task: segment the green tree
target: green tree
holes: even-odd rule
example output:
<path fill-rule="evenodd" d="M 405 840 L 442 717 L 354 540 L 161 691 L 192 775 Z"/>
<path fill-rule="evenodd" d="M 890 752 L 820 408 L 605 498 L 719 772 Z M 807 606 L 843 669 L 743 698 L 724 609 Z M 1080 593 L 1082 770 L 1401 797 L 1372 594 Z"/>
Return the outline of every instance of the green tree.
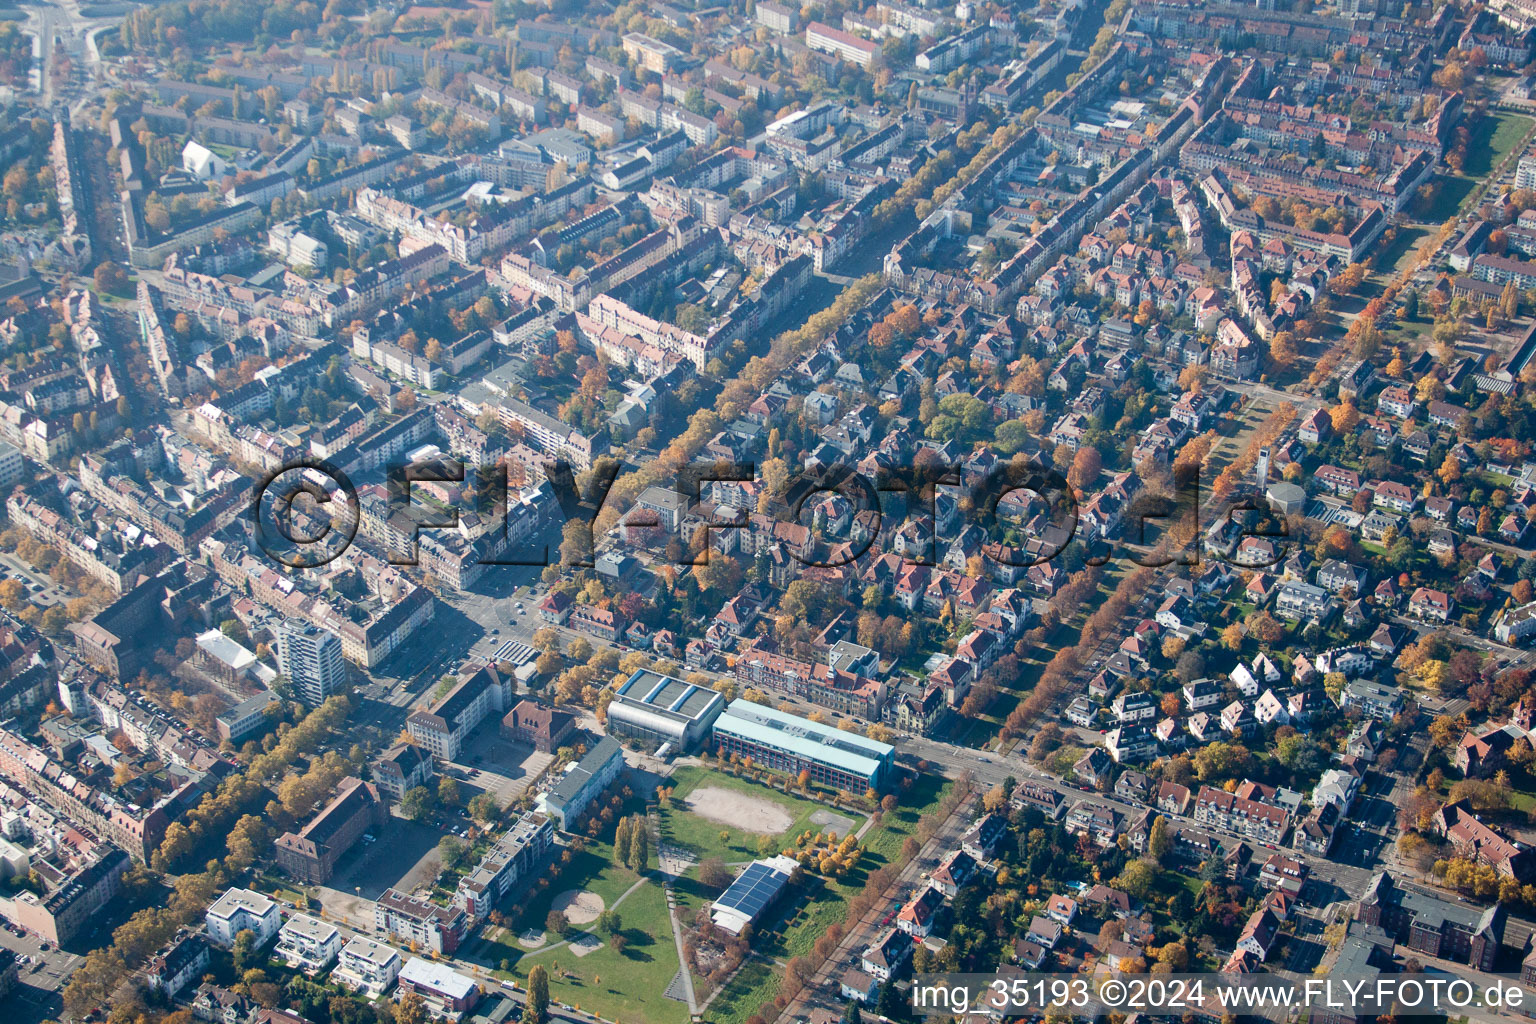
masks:
<path fill-rule="evenodd" d="M 406 791 L 402 798 L 401 804 L 402 810 L 406 817 L 413 821 L 423 821 L 430 815 L 435 801 L 432 792 L 424 786 L 417 786 Z"/>
<path fill-rule="evenodd" d="M 1284 736 L 1276 745 L 1276 758 L 1295 775 L 1306 776 L 1314 776 L 1320 771 L 1325 761 L 1325 751 L 1314 741 L 1300 734 Z M 1335 693 L 1329 696 L 1336 698 Z"/>
<path fill-rule="evenodd" d="M 460 839 L 454 836 L 443 836 L 438 845 L 438 850 L 444 867 L 449 870 L 456 870 L 465 860 L 469 852 L 469 846 Z"/>
<path fill-rule="evenodd" d="M 494 796 L 489 793 L 480 793 L 470 799 L 467 805 L 468 812 L 476 819 L 483 822 L 493 821 L 499 813 L 500 809 Z"/>
<path fill-rule="evenodd" d="M 526 1024 L 540 1024 L 544 1021 L 549 1002 L 548 972 L 541 963 L 531 969 L 528 978 L 528 992 L 523 1019 Z"/>
<path fill-rule="evenodd" d="M 1325 674 L 1323 682 L 1326 694 L 1337 703 L 1348 679 L 1343 672 L 1332 672 Z"/>
<path fill-rule="evenodd" d="M 458 805 L 460 798 L 460 790 L 457 780 L 444 775 L 439 781 L 437 789 L 437 796 L 440 803 L 446 807 L 452 807 Z"/>
<path fill-rule="evenodd" d="M 1115 887 L 1141 900 L 1146 900 L 1155 892 L 1159 873 L 1158 869 L 1146 860 L 1138 860 L 1127 863 L 1114 883 Z"/>
<path fill-rule="evenodd" d="M 648 870 L 649 850 L 649 833 L 643 820 L 637 815 L 634 819 L 632 836 L 629 853 L 628 866 L 637 873 L 643 874 Z"/>
<path fill-rule="evenodd" d="M 630 819 L 626 817 L 620 819 L 616 827 L 614 846 L 614 861 L 617 866 L 627 866 L 630 858 L 631 835 L 632 836 Z"/>
<path fill-rule="evenodd" d="M 1154 821 L 1148 838 L 1148 852 L 1155 858 L 1160 861 L 1167 855 L 1172 845 L 1172 840 L 1167 820 L 1160 814 Z"/>
<path fill-rule="evenodd" d="M 1193 763 L 1197 778 L 1202 782 L 1213 783 L 1241 775 L 1246 771 L 1249 761 L 1249 752 L 1242 744 L 1217 741 L 1202 748 L 1194 756 Z"/>
<path fill-rule="evenodd" d="M 236 934 L 232 950 L 233 963 L 236 973 L 243 975 L 247 969 L 255 966 L 256 940 L 255 933 L 248 929 L 242 929 Z"/>

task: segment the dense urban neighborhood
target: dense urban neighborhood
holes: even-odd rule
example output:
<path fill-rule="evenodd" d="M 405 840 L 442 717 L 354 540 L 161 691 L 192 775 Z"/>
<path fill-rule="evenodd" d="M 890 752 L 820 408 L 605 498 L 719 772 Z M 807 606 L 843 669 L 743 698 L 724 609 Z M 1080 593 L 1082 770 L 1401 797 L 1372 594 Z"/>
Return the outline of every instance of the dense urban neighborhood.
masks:
<path fill-rule="evenodd" d="M 11 1024 L 844 1024 L 1085 1016 L 1060 1006 L 924 1004 L 924 978 L 1053 979 L 1094 991 L 1134 978 L 1453 979 L 1530 996 L 1418 1012 L 1460 1024 L 1536 1015 L 1536 0 L 900 0 L 544 2 L 540 0 L 0 0 L 0 1000 Z M 1398 1003 L 1260 1007 L 1219 1000 L 1192 1008 L 1094 1005 L 1103 1020 L 1398 1024 Z"/>

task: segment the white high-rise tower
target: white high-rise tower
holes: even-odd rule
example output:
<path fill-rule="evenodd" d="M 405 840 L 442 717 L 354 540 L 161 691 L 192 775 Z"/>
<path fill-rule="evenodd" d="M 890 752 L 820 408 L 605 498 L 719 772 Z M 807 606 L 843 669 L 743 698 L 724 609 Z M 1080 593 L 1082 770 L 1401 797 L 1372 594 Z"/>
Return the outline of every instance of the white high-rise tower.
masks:
<path fill-rule="evenodd" d="M 332 633 L 301 620 L 289 619 L 281 627 L 279 637 L 279 656 L 280 670 L 291 681 L 298 697 L 312 707 L 345 688 L 347 677 L 340 639 Z"/>

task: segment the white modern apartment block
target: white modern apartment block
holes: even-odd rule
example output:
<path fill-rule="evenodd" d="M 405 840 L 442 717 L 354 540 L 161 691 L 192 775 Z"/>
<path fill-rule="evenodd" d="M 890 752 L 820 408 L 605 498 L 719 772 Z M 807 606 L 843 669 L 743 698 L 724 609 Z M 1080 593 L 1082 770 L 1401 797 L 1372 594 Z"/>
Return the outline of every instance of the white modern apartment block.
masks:
<path fill-rule="evenodd" d="M 254 933 L 257 947 L 263 946 L 276 935 L 281 925 L 281 917 L 276 903 L 264 895 L 242 888 L 230 888 L 210 906 L 204 918 L 210 939 L 223 947 L 232 947 L 239 932 L 246 929 Z"/>
<path fill-rule="evenodd" d="M 321 704 L 329 697 L 344 690 L 347 679 L 341 641 L 335 634 L 299 619 L 288 619 L 281 627 L 279 638 L 279 656 L 281 672 L 292 682 L 295 691 L 304 702 L 312 706 Z"/>
<path fill-rule="evenodd" d="M 1515 188 L 1531 188 L 1536 187 L 1536 149 L 1524 154 L 1518 162 L 1515 184 Z"/>
<path fill-rule="evenodd" d="M 23 474 L 24 468 L 22 453 L 16 446 L 6 442 L 0 442 L 0 488 L 8 487 L 20 480 Z"/>
<path fill-rule="evenodd" d="M 337 957 L 342 945 L 340 932 L 335 926 L 304 914 L 295 914 L 279 930 L 275 955 L 285 961 L 290 968 L 302 970 L 306 975 L 314 975 L 328 966 Z"/>
<path fill-rule="evenodd" d="M 353 937 L 340 951 L 338 967 L 331 974 L 331 980 L 371 998 L 381 995 L 393 985 L 400 972 L 403 962 L 400 953 L 391 947 L 363 937 Z"/>

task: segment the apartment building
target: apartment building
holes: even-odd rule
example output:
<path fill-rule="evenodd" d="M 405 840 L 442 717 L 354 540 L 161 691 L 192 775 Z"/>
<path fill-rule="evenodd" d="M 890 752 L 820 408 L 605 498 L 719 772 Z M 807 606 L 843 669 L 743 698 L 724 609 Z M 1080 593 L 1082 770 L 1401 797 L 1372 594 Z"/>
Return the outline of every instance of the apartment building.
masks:
<path fill-rule="evenodd" d="M 205 923 L 210 940 L 223 947 L 231 949 L 239 932 L 249 930 L 254 934 L 257 948 L 262 947 L 276 935 L 281 923 L 281 917 L 276 903 L 264 895 L 247 889 L 235 887 L 228 890 L 211 905 L 205 915 Z"/>
<path fill-rule="evenodd" d="M 1277 588 L 1275 598 L 1276 614 L 1281 618 L 1293 621 L 1304 619 L 1320 621 L 1327 616 L 1332 605 L 1331 595 L 1325 589 L 1297 580 L 1287 580 Z"/>
<path fill-rule="evenodd" d="M 634 309 L 619 299 L 603 294 L 594 297 L 588 305 L 587 315 L 598 324 L 638 338 L 665 351 L 672 352 L 691 360 L 701 371 L 718 348 L 710 340 L 671 324 L 656 320 Z"/>
<path fill-rule="evenodd" d="M 623 50 L 628 57 L 646 70 L 658 74 L 662 74 L 674 68 L 686 55 L 676 47 L 639 32 L 625 34 L 621 41 Z"/>
<path fill-rule="evenodd" d="M 337 966 L 330 976 L 331 980 L 363 995 L 368 998 L 374 998 L 384 993 L 395 983 L 403 964 L 401 954 L 391 947 L 357 935 L 350 940 L 340 949 Z"/>
<path fill-rule="evenodd" d="M 435 772 L 432 754 L 415 745 L 402 743 L 390 748 L 371 763 L 371 777 L 382 798 L 399 803 L 408 789 L 426 785 L 433 779 Z"/>
<path fill-rule="evenodd" d="M 341 934 L 336 926 L 304 914 L 294 914 L 278 932 L 278 942 L 273 954 L 276 958 L 284 960 L 289 968 L 300 970 L 311 977 L 328 967 L 337 957 L 341 948 Z"/>
<path fill-rule="evenodd" d="M 1486 908 L 1464 902 L 1451 902 L 1427 891 L 1398 883 L 1385 871 L 1374 875 L 1358 905 L 1357 917 L 1361 922 L 1381 928 L 1408 947 L 1434 957 L 1459 961 L 1485 972 L 1494 970 L 1502 944 L 1506 913 L 1502 902 Z"/>
<path fill-rule="evenodd" d="M 515 891 L 527 887 L 532 881 L 535 870 L 540 867 L 554 840 L 554 827 L 549 818 L 537 813 L 527 813 L 502 835 L 474 868 L 460 879 L 452 901 L 454 906 L 462 908 L 474 924 L 484 921 L 492 909 Z"/>
<path fill-rule="evenodd" d="M 459 907 L 442 907 L 422 897 L 417 897 L 392 888 L 384 892 L 375 903 L 374 930 L 403 943 L 415 942 L 418 947 L 443 955 L 452 955 L 467 934 L 469 921 L 466 911 Z"/>
<path fill-rule="evenodd" d="M 344 691 L 348 682 L 341 641 L 336 635 L 311 623 L 298 619 L 289 619 L 280 627 L 278 639 L 280 669 L 293 685 L 296 693 L 308 705 L 317 706 L 330 696 Z"/>
<path fill-rule="evenodd" d="M 8 900 L 0 899 L 0 913 L 14 923 L 56 944 L 69 944 L 97 920 L 97 915 L 121 890 L 121 878 L 132 863 L 127 853 L 109 844 L 101 844 L 101 851 L 91 853 L 91 859 L 72 873 L 59 878 L 43 896 L 28 890 L 21 890 Z"/>
<path fill-rule="evenodd" d="M 1256 800 L 1244 798 L 1209 786 L 1203 786 L 1197 795 L 1194 816 L 1197 822 L 1222 828 L 1262 842 L 1278 844 L 1282 842 L 1290 826 L 1290 814 L 1282 808 Z"/>
<path fill-rule="evenodd" d="M 624 767 L 623 748 L 611 737 L 604 737 L 547 792 L 539 798 L 540 808 L 554 820 L 562 830 L 570 830 L 596 797 L 601 795 L 618 776 Z"/>
<path fill-rule="evenodd" d="M 426 750 L 439 759 L 451 761 L 457 759 L 463 740 L 488 716 L 506 713 L 514 685 L 511 677 L 502 675 L 494 666 L 486 665 L 458 683 L 428 709 L 415 711 L 407 719 L 407 731 Z"/>
<path fill-rule="evenodd" d="M 879 47 L 875 44 L 817 21 L 806 26 L 805 43 L 809 49 L 832 55 L 864 69 L 870 68 L 879 56 Z"/>

